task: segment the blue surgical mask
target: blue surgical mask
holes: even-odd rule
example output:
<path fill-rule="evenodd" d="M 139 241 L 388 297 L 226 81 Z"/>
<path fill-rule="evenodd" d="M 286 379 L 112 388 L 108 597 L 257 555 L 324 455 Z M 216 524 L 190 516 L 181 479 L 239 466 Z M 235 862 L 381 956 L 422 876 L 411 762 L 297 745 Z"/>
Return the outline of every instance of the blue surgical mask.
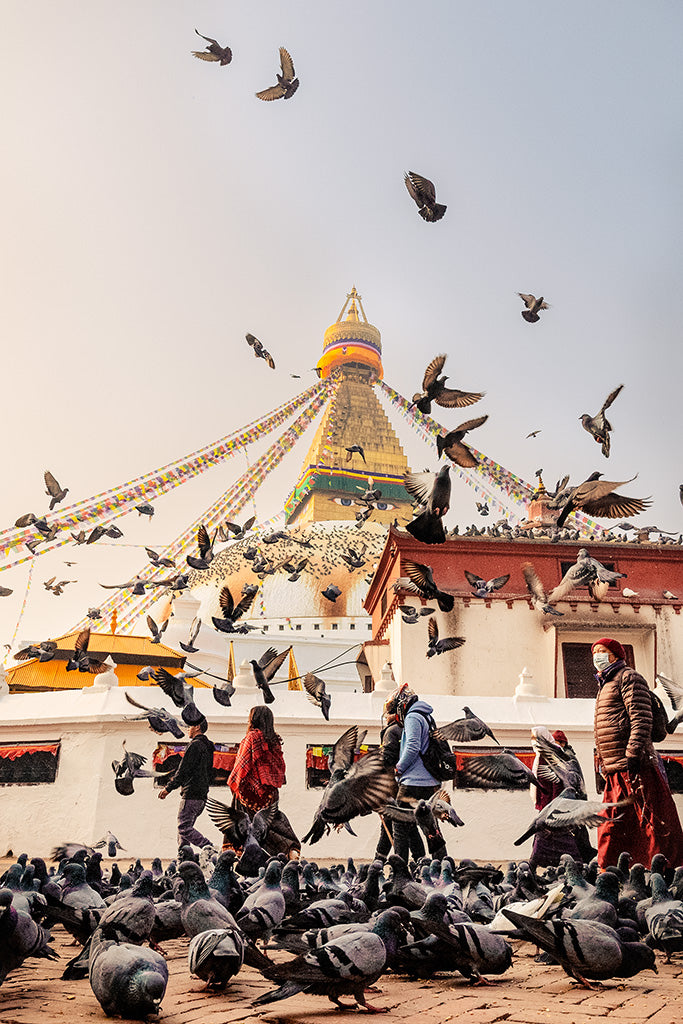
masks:
<path fill-rule="evenodd" d="M 597 652 L 593 654 L 593 663 L 597 671 L 602 672 L 610 665 L 610 655 L 606 652 Z"/>

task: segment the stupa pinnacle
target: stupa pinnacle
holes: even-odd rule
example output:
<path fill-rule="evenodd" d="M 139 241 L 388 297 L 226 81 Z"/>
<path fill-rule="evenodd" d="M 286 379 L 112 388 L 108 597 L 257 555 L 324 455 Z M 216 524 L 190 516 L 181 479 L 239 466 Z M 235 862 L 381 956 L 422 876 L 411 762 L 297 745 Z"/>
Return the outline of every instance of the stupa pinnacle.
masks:
<path fill-rule="evenodd" d="M 411 501 L 403 485 L 403 475 L 409 468 L 406 457 L 371 385 L 383 376 L 381 336 L 379 330 L 367 320 L 360 296 L 354 286 L 347 296 L 337 320 L 325 330 L 323 354 L 317 365 L 321 378 L 338 371 L 341 378 L 334 398 L 327 407 L 305 460 L 297 482 L 285 505 L 288 523 L 339 520 L 355 520 L 357 512 L 365 508 L 358 500 L 370 477 L 382 494 L 372 515 L 373 521 L 389 525 L 397 516 L 400 521 L 411 516 Z M 364 449 L 365 463 L 359 454 L 349 455 L 346 448 L 358 444 Z"/>

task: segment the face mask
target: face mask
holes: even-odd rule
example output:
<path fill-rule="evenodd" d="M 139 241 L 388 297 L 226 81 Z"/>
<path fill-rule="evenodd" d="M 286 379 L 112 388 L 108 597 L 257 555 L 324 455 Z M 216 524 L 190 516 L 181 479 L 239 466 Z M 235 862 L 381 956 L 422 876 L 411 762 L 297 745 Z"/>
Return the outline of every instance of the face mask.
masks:
<path fill-rule="evenodd" d="M 593 656 L 593 663 L 597 671 L 602 672 L 610 665 L 610 655 L 606 652 L 596 652 Z"/>

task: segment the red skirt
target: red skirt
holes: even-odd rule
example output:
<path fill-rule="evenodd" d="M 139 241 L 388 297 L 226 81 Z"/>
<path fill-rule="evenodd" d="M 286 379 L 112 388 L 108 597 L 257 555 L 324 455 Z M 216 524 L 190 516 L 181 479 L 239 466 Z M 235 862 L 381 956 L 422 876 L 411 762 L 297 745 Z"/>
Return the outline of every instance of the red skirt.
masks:
<path fill-rule="evenodd" d="M 625 850 L 631 854 L 633 863 L 641 863 L 649 869 L 654 854 L 661 853 L 666 857 L 670 866 L 675 868 L 683 863 L 683 835 L 675 804 L 667 783 L 656 766 L 646 764 L 640 768 L 641 787 L 634 791 L 626 771 L 618 771 L 608 776 L 602 802 L 614 802 L 634 796 L 634 803 L 624 808 L 610 808 L 605 814 L 605 824 L 598 826 L 598 862 L 601 869 L 617 864 L 619 854 Z"/>

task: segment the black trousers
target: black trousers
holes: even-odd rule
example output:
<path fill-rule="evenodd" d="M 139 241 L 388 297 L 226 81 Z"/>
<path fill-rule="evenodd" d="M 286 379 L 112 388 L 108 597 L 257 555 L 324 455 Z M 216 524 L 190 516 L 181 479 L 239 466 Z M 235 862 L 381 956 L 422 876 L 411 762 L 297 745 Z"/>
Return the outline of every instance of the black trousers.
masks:
<path fill-rule="evenodd" d="M 425 855 L 425 850 L 419 828 L 414 821 L 401 821 L 395 820 L 393 825 L 394 852 L 407 863 L 410 853 L 416 861 Z M 438 790 L 438 786 L 413 786 L 400 784 L 397 796 L 397 803 L 401 806 L 408 806 L 413 807 L 421 799 L 427 800 Z M 447 852 L 443 838 L 437 823 L 435 835 L 426 837 L 430 854 L 434 857 L 442 857 Z"/>

